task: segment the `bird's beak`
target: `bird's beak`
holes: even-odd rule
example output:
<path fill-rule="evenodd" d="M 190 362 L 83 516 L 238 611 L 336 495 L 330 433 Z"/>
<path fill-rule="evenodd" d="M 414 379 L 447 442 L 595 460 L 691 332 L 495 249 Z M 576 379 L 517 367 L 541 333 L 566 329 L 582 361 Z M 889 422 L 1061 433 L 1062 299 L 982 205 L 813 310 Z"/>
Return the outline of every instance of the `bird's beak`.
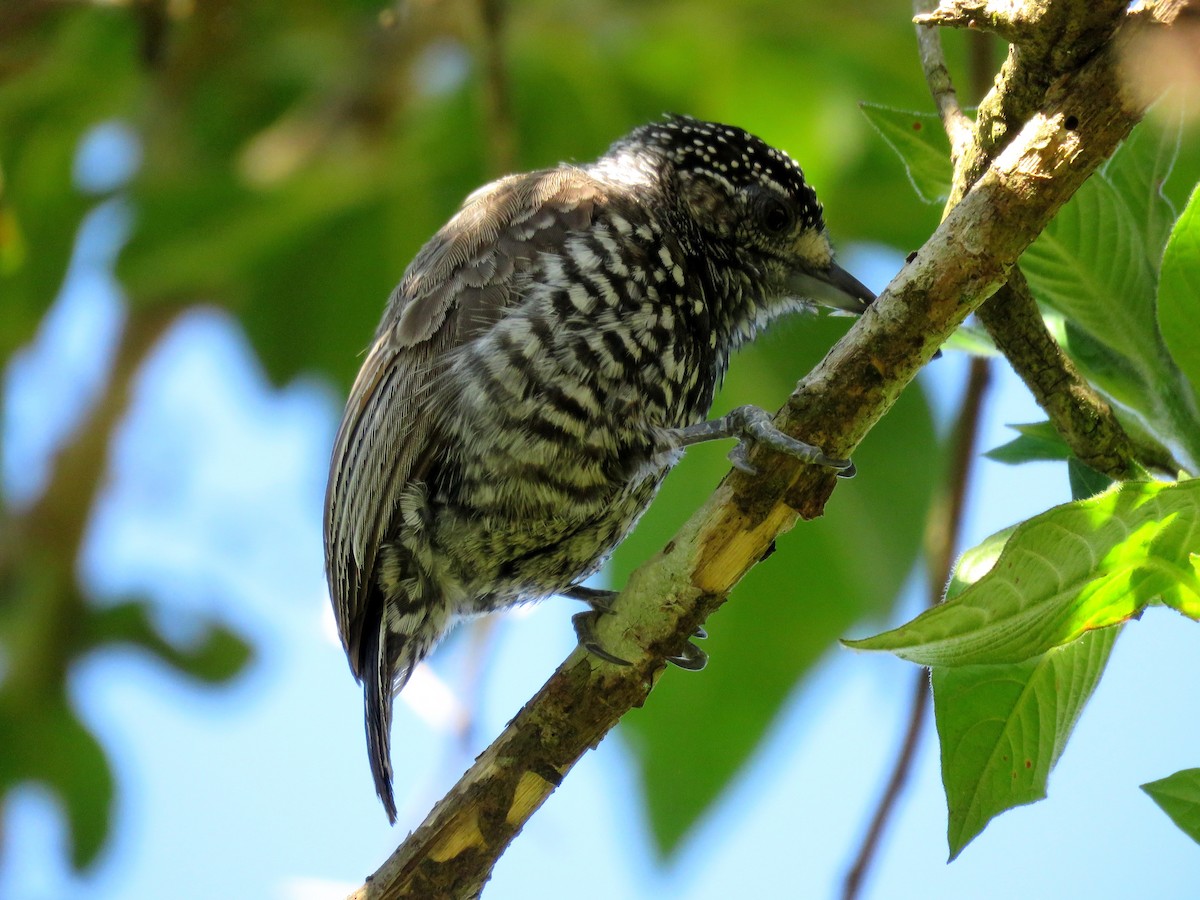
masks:
<path fill-rule="evenodd" d="M 788 286 L 794 294 L 828 307 L 857 314 L 863 312 L 875 299 L 876 295 L 852 275 L 831 261 L 827 267 L 798 271 L 790 276 Z"/>

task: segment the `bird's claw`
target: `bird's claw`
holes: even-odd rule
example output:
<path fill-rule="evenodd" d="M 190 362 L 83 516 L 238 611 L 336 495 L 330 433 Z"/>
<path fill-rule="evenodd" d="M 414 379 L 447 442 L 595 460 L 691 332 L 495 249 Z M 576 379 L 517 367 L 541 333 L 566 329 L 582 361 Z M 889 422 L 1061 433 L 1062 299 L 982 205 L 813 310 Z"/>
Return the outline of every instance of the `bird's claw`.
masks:
<path fill-rule="evenodd" d="M 585 650 L 600 659 L 617 666 L 631 666 L 631 662 L 615 655 L 606 650 L 599 641 L 595 633 L 595 624 L 598 617 L 604 613 L 594 609 L 573 615 L 572 622 L 580 645 Z"/>
<path fill-rule="evenodd" d="M 594 605 L 592 609 L 577 614 L 572 617 L 572 623 L 580 645 L 585 651 L 610 664 L 621 666 L 630 666 L 631 662 L 615 655 L 605 649 L 595 632 L 596 623 L 600 616 L 610 613 L 610 608 L 599 608 Z M 688 671 L 699 671 L 706 666 L 708 659 L 707 653 L 689 641 L 679 655 L 666 657 L 666 661 Z M 708 637 L 707 633 L 702 626 L 697 626 L 692 636 L 700 640 Z M 574 591 L 568 595 L 579 599 L 583 599 L 591 605 L 595 596 L 583 597 Z M 615 597 L 615 592 L 605 592 L 597 591 L 596 594 L 611 594 Z M 583 589 L 584 594 L 590 592 L 594 589 Z"/>
<path fill-rule="evenodd" d="M 753 477 L 758 475 L 760 470 L 749 461 L 747 445 L 745 442 L 739 442 L 727 455 L 734 468 L 747 475 Z"/>
<path fill-rule="evenodd" d="M 690 671 L 700 671 L 707 665 L 708 659 L 707 653 L 689 641 L 685 644 L 683 652 L 676 656 L 666 657 L 667 662 L 671 663 L 682 669 Z"/>

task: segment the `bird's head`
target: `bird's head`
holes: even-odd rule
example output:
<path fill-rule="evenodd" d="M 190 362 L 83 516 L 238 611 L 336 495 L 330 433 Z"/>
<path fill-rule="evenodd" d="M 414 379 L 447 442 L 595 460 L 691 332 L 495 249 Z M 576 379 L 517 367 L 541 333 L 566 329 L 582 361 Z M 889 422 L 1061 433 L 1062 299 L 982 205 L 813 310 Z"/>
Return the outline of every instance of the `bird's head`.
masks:
<path fill-rule="evenodd" d="M 824 223 L 822 207 L 798 164 L 783 152 L 740 128 L 673 115 L 661 121 L 642 126 L 612 146 L 608 157 L 633 157 L 642 168 L 658 168 L 657 175 L 671 183 L 671 188 L 696 230 L 753 273 L 767 297 L 790 297 L 860 314 L 876 295 L 836 263 Z"/>

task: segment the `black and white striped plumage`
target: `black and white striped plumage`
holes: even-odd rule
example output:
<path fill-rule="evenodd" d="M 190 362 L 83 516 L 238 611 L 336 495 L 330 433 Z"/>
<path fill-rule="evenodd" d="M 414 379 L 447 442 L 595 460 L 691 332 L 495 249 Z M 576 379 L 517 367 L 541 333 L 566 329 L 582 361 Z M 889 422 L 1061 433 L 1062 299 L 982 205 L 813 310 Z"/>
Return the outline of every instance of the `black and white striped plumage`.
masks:
<path fill-rule="evenodd" d="M 705 419 L 731 352 L 774 316 L 819 302 L 860 312 L 872 294 L 834 263 L 819 202 L 790 157 L 740 129 L 678 116 L 635 129 L 597 162 L 506 177 L 475 192 L 414 259 L 393 294 L 352 391 L 334 448 L 324 517 L 327 572 L 337 623 L 354 675 L 364 683 L 369 756 L 379 796 L 394 821 L 389 743 L 392 697 L 456 619 L 559 593 L 594 573 L 635 523 L 682 452 L 678 431 Z"/>

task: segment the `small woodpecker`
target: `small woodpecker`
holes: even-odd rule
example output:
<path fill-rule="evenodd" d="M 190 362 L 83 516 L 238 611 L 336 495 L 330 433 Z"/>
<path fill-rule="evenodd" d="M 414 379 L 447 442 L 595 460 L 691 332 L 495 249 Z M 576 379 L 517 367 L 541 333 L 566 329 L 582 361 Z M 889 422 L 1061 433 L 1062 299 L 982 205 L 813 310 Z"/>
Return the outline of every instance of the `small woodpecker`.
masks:
<path fill-rule="evenodd" d="M 627 535 L 689 443 L 736 436 L 849 474 L 850 461 L 835 459 L 776 430 L 765 411 L 745 406 L 716 421 L 705 421 L 732 352 L 775 317 L 819 304 L 857 313 L 875 296 L 836 263 L 816 195 L 791 157 L 739 128 L 672 115 L 632 131 L 597 161 L 505 177 L 478 190 L 416 256 L 393 292 L 349 398 L 333 452 L 323 520 L 327 574 L 336 620 L 352 671 L 364 686 L 367 744 L 375 786 L 390 820 L 395 821 L 389 741 L 393 696 L 458 619 L 560 594 L 588 601 L 594 609 L 575 618 L 581 642 L 596 655 L 619 664 L 593 637 L 594 617 L 606 611 L 606 593 L 581 587 Z M 701 668 L 705 655 L 693 645 L 674 663 Z"/>

